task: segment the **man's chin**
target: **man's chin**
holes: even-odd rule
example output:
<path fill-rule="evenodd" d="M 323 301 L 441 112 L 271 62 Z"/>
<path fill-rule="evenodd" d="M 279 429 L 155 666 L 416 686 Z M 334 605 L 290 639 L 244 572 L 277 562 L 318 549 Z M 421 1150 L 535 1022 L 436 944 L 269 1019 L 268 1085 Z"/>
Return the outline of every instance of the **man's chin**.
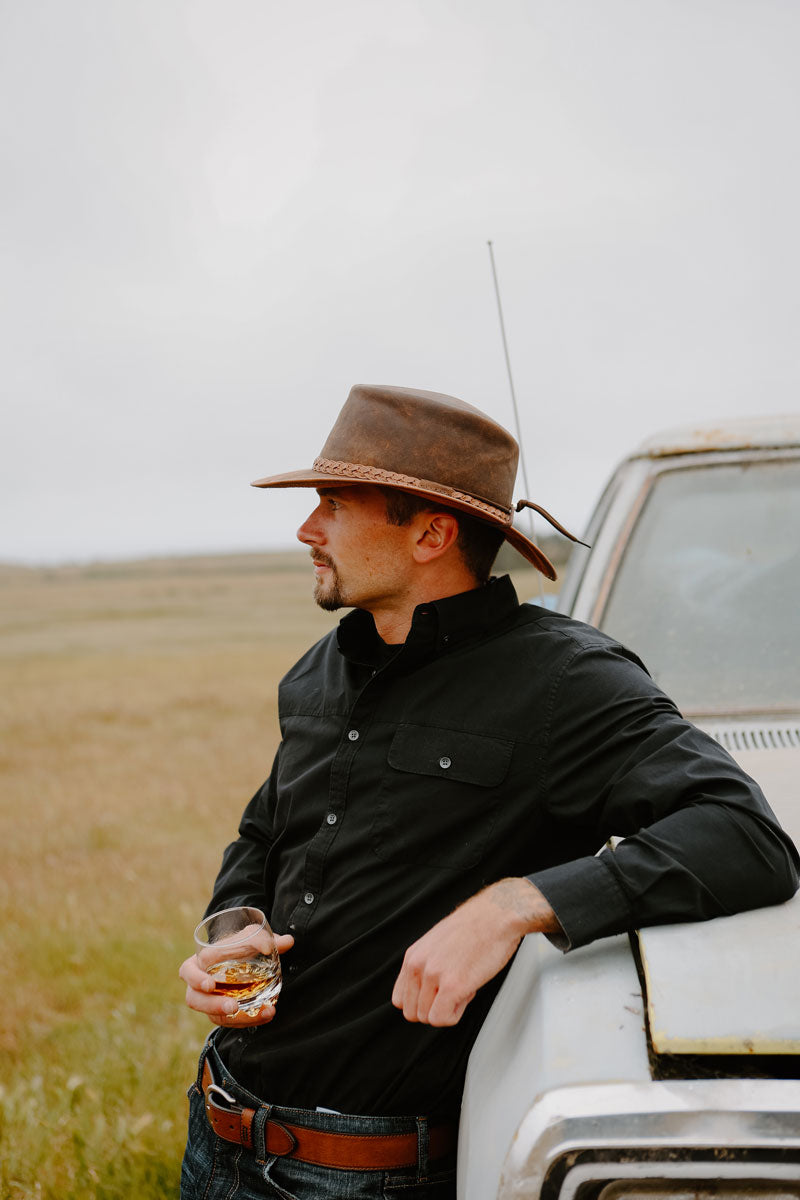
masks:
<path fill-rule="evenodd" d="M 338 610 L 344 606 L 338 597 L 327 595 L 315 595 L 315 600 L 318 606 L 325 611 L 333 612 Z"/>
<path fill-rule="evenodd" d="M 319 607 L 325 611 L 331 612 L 336 611 L 345 606 L 343 599 L 337 588 L 327 589 L 318 582 L 315 587 L 313 595 L 315 601 Z"/>

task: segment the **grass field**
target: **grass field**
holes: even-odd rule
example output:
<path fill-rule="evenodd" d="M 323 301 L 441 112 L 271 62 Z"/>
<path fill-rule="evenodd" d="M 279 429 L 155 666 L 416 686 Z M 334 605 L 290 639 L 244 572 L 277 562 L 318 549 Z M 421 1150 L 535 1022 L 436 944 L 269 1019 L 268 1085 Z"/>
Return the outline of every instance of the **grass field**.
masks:
<path fill-rule="evenodd" d="M 2 673 L 0 764 L 0 898 L 4 1015 L 0 1031 L 0 1198 L 44 1197 L 48 1200 L 162 1200 L 177 1194 L 189 1083 L 208 1022 L 184 1007 L 176 968 L 192 948 L 192 930 L 205 906 L 223 846 L 234 837 L 241 809 L 268 773 L 277 739 L 276 683 L 300 652 L 336 621 L 311 602 L 311 573 L 304 553 L 163 560 L 52 569 L 0 568 L 0 662 Z M 537 586 L 534 571 L 513 572 L 521 597 L 532 596 Z"/>

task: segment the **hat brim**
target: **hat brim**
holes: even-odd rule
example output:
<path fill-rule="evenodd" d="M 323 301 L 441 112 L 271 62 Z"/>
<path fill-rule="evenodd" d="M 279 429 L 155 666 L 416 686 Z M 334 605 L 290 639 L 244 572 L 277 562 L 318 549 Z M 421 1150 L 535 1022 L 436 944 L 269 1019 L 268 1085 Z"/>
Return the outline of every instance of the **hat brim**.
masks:
<path fill-rule="evenodd" d="M 317 471 L 312 468 L 293 471 L 252 481 L 251 486 L 267 488 L 272 487 L 316 487 L 322 484 L 338 484 L 342 486 L 349 486 L 356 482 L 364 482 L 355 479 L 345 478 L 339 475 L 328 474 Z"/>
<path fill-rule="evenodd" d="M 557 571 L 549 559 L 539 547 L 514 526 L 504 527 L 504 533 L 506 540 L 547 578 L 552 581 L 557 581 Z"/>
<path fill-rule="evenodd" d="M 396 484 L 387 479 L 380 484 L 434 501 L 438 501 L 448 507 L 462 511 L 499 529 L 510 544 L 528 561 L 551 581 L 557 580 L 557 573 L 552 563 L 537 545 L 512 525 L 495 518 L 466 501 L 449 494 L 447 489 L 421 480 L 419 487 Z M 349 477 L 341 474 L 330 474 L 310 468 L 293 471 L 256 480 L 250 486 L 265 488 L 278 488 L 363 485 L 365 480 L 356 476 Z"/>

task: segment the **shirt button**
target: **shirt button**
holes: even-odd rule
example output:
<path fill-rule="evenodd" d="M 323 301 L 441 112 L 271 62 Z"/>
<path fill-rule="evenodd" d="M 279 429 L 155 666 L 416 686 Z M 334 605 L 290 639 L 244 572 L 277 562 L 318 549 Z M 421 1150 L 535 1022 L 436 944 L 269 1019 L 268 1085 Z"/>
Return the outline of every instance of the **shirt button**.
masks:
<path fill-rule="evenodd" d="M 336 824 L 337 820 L 337 815 L 332 812 L 327 814 L 326 820 L 328 824 L 332 826 L 332 825 Z"/>
<path fill-rule="evenodd" d="M 359 737 L 359 733 L 356 729 L 349 730 L 348 736 L 349 740 L 353 742 L 357 741 Z"/>
<path fill-rule="evenodd" d="M 451 765 L 451 760 L 448 756 L 444 756 L 440 758 L 439 763 L 440 768 L 445 769 L 449 768 L 452 764 Z"/>
<path fill-rule="evenodd" d="M 313 904 L 315 898 L 313 892 L 307 892 L 304 896 L 304 902 L 308 905 Z"/>

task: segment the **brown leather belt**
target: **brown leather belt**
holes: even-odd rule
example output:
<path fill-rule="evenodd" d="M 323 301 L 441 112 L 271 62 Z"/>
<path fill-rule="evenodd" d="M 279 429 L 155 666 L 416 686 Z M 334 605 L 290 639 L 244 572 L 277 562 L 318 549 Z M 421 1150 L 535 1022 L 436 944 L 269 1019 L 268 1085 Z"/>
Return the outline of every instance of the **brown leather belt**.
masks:
<path fill-rule="evenodd" d="M 264 1132 L 267 1154 L 293 1158 L 316 1165 L 351 1170 L 379 1170 L 415 1166 L 418 1161 L 418 1136 L 416 1132 L 386 1135 L 355 1135 L 316 1130 L 267 1118 Z M 203 1066 L 202 1083 L 207 1117 L 212 1129 L 219 1137 L 252 1149 L 252 1125 L 257 1110 L 240 1106 L 224 1107 L 216 1103 L 216 1096 L 225 1097 L 225 1092 L 214 1083 L 207 1058 Z M 428 1157 L 433 1161 L 455 1150 L 457 1138 L 456 1124 L 448 1123 L 430 1127 Z"/>

